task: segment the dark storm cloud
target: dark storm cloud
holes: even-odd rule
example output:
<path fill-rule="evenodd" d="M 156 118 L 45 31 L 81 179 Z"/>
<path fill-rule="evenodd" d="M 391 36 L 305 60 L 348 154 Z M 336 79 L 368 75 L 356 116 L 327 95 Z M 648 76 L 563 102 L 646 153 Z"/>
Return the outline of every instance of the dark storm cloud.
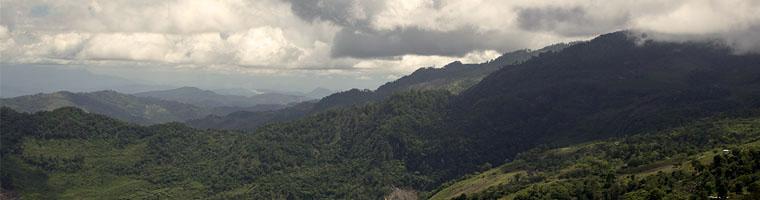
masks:
<path fill-rule="evenodd" d="M 49 12 L 49 7 L 45 5 L 38 5 L 33 7 L 32 7 L 30 12 L 31 16 L 36 17 L 43 17 L 48 15 L 50 11 Z"/>
<path fill-rule="evenodd" d="M 299 17 L 307 21 L 312 21 L 318 19 L 330 21 L 342 26 L 351 27 L 367 27 L 373 17 L 383 5 L 385 1 L 369 1 L 347 0 L 283 0 L 291 3 L 291 10 Z"/>
<path fill-rule="evenodd" d="M 500 36 L 497 31 L 479 31 L 473 26 L 446 31 L 419 28 L 415 26 L 409 27 L 401 27 L 390 30 L 377 30 L 372 28 L 370 24 L 377 13 L 382 11 L 385 1 L 330 0 L 285 0 L 291 3 L 291 9 L 298 16 L 306 21 L 321 20 L 332 22 L 344 28 L 334 36 L 331 53 L 332 57 L 375 58 L 384 58 L 409 54 L 423 55 L 462 56 L 474 50 L 504 50 L 504 43 L 495 43 L 491 40 Z M 435 0 L 432 5 L 435 10 L 441 9 L 445 4 L 442 0 Z"/>
<path fill-rule="evenodd" d="M 517 22 L 519 27 L 525 30 L 532 31 L 543 31 L 550 32 L 565 36 L 584 36 L 608 32 L 624 28 L 629 24 L 631 17 L 626 13 L 621 13 L 620 15 L 612 17 L 606 16 L 602 17 L 594 16 L 587 10 L 581 7 L 564 8 L 558 7 L 544 7 L 540 8 L 525 8 L 517 9 Z"/>
<path fill-rule="evenodd" d="M 16 9 L 19 9 L 11 2 L 2 2 L 3 5 L 0 6 L 0 25 L 7 27 L 10 31 L 15 29 L 16 19 Z"/>
<path fill-rule="evenodd" d="M 507 42 L 503 39 L 509 38 L 497 31 L 487 31 L 483 32 L 479 31 L 474 27 L 465 27 L 449 31 L 428 30 L 416 27 L 410 27 L 408 28 L 399 28 L 387 31 L 373 31 L 369 32 L 349 29 L 344 29 L 335 36 L 332 51 L 332 57 L 375 58 L 379 58 L 397 56 L 409 54 L 425 55 L 461 56 L 474 50 L 483 50 L 496 49 L 501 50 L 507 46 L 519 46 L 523 45 L 517 40 Z"/>

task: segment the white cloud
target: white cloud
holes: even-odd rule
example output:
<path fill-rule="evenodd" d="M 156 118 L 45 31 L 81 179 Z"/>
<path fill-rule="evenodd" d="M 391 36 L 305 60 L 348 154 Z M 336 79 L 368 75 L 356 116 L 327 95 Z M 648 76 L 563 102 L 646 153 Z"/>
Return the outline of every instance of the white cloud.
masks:
<path fill-rule="evenodd" d="M 700 34 L 721 33 L 747 29 L 752 25 L 756 25 L 760 23 L 760 13 L 756 12 L 760 9 L 760 3 L 743 0 L 725 0 L 721 2 L 705 0 L 686 1 L 675 9 L 664 12 L 651 15 L 645 15 L 636 19 L 634 23 L 637 28 L 652 30 L 664 33 L 687 34 Z"/>
<path fill-rule="evenodd" d="M 361 60 L 353 67 L 367 71 L 373 71 L 377 70 L 386 71 L 396 74 L 407 74 L 421 67 L 442 67 L 445 65 L 454 61 L 460 61 L 464 63 L 481 63 L 498 57 L 501 53 L 491 50 L 487 51 L 478 51 L 469 53 L 461 57 L 437 56 L 429 56 L 409 55 L 401 56 L 396 59 L 388 60 Z"/>
<path fill-rule="evenodd" d="M 626 28 L 642 29 L 672 34 L 688 34 L 722 38 L 739 49 L 750 51 L 760 48 L 760 13 L 760 2 L 752 0 L 676 0 L 670 1 L 650 0 L 628 1 L 620 0 L 602 1 L 570 0 L 564 1 L 504 0 L 383 0 L 371 1 L 349 0 L 338 1 L 322 0 L 86 0 L 51 1 L 46 0 L 3 0 L 0 22 L 1 63 L 75 63 L 95 65 L 107 62 L 136 63 L 143 65 L 170 65 L 181 69 L 275 73 L 291 70 L 321 70 L 326 73 L 384 74 L 379 78 L 411 72 L 419 67 L 440 66 L 458 60 L 468 63 L 480 62 L 495 58 L 503 51 L 525 48 L 538 48 L 549 44 L 589 38 L 599 34 Z M 345 39 L 353 34 L 338 34 L 346 30 L 363 32 L 375 41 L 360 43 Z M 368 52 L 366 56 L 335 57 L 336 45 L 351 52 Z M 395 48 L 406 45 L 392 42 L 402 41 L 415 48 Z M 363 51 L 390 44 L 381 51 Z"/>
<path fill-rule="evenodd" d="M 262 27 L 260 28 L 252 29 L 243 34 L 238 34 L 231 36 L 227 40 L 231 43 L 240 45 L 238 47 L 237 57 L 240 65 L 265 66 L 279 65 L 286 62 L 290 59 L 296 60 L 303 54 L 303 50 L 292 44 L 285 38 L 281 29 L 269 27 Z"/>
<path fill-rule="evenodd" d="M 11 36 L 7 27 L 0 25 L 0 40 L 5 40 L 10 38 Z"/>
<path fill-rule="evenodd" d="M 165 35 L 154 33 L 116 33 L 112 34 L 97 34 L 90 38 L 81 52 L 78 57 L 83 59 L 100 60 L 125 60 L 148 61 L 164 61 L 170 50 L 170 43 Z"/>

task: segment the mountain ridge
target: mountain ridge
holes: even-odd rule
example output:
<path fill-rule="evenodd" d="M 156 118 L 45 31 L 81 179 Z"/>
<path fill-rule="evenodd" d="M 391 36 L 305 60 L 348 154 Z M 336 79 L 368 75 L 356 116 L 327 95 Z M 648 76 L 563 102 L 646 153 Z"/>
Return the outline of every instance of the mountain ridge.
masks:
<path fill-rule="evenodd" d="M 476 64 L 464 64 L 459 61 L 455 61 L 440 68 L 421 68 L 408 75 L 382 85 L 375 90 L 361 89 L 353 89 L 337 92 L 322 98 L 317 101 L 301 103 L 295 106 L 277 111 L 253 112 L 241 111 L 228 116 L 209 116 L 205 118 L 188 121 L 188 123 L 197 128 L 208 128 L 242 130 L 252 130 L 266 123 L 287 121 L 300 118 L 313 113 L 346 106 L 359 105 L 382 100 L 396 93 L 412 90 L 435 90 L 442 89 L 457 93 L 475 84 L 488 74 L 499 69 L 504 66 L 520 63 L 543 53 L 558 51 L 575 43 L 559 43 L 536 50 L 520 50 L 506 53 L 495 59 L 484 63 Z"/>
<path fill-rule="evenodd" d="M 210 90 L 205 90 L 194 87 L 182 87 L 174 89 L 144 92 L 134 94 L 134 95 L 144 97 L 149 97 L 172 101 L 174 101 L 205 107 L 217 107 L 221 106 L 234 107 L 250 107 L 263 104 L 275 104 L 284 105 L 301 102 L 306 100 L 306 97 L 273 93 L 268 93 L 258 94 L 251 96 L 229 95 L 222 95 Z"/>
<path fill-rule="evenodd" d="M 149 124 L 176 121 L 182 121 L 194 118 L 203 117 L 211 112 L 192 105 L 182 103 L 151 98 L 137 97 L 112 91 L 102 91 L 77 93 L 64 91 L 54 93 L 30 95 L 0 100 L 0 105 L 9 107 L 24 112 L 48 111 L 70 106 L 83 108 L 89 112 L 104 114 L 119 119 L 140 124 Z"/>

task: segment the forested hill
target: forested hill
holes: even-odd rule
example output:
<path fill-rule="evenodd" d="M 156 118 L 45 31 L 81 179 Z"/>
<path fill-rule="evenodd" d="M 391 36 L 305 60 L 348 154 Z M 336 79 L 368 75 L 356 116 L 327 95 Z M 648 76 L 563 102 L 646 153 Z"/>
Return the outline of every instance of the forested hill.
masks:
<path fill-rule="evenodd" d="M 359 105 L 374 101 L 380 101 L 396 93 L 412 90 L 446 90 L 454 93 L 458 93 L 478 83 L 482 78 L 504 66 L 516 64 L 523 62 L 544 53 L 560 51 L 572 44 L 559 43 L 536 50 L 522 50 L 506 53 L 491 61 L 478 64 L 464 64 L 458 61 L 449 64 L 440 68 L 421 68 L 411 74 L 380 86 L 375 91 L 355 89 L 334 93 L 314 102 L 304 102 L 289 108 L 273 111 L 252 112 L 248 111 L 235 112 L 225 116 L 209 116 L 202 119 L 196 119 L 188 122 L 192 127 L 201 128 L 251 130 L 268 123 L 286 121 L 300 118 L 307 115 L 330 109 L 354 105 Z"/>
<path fill-rule="evenodd" d="M 624 31 L 600 36 L 590 41 L 576 44 L 556 53 L 547 53 L 521 64 L 502 69 L 491 74 L 478 84 L 458 95 L 452 103 L 452 129 L 456 129 L 474 139 L 482 151 L 472 155 L 488 157 L 481 161 L 498 162 L 509 156 L 538 144 L 563 145 L 587 140 L 618 136 L 681 125 L 690 121 L 721 113 L 726 115 L 739 114 L 744 111 L 760 107 L 760 55 L 756 54 L 739 55 L 732 52 L 729 48 L 713 42 L 692 42 L 678 43 L 643 40 L 632 32 Z"/>
<path fill-rule="evenodd" d="M 443 143 L 457 142 L 455 137 L 447 136 L 448 132 L 420 128 L 425 127 L 441 127 L 441 120 L 450 95 L 445 92 L 412 92 L 391 97 L 385 102 L 329 111 L 289 123 L 275 124 L 262 127 L 254 133 L 245 133 L 192 129 L 181 124 L 174 123 L 143 127 L 127 124 L 99 115 L 86 113 L 76 108 L 65 108 L 32 114 L 19 113 L 7 108 L 0 110 L 0 127 L 2 131 L 2 189 L 23 198 L 82 199 L 150 198 L 167 199 L 238 199 L 378 199 L 389 193 L 394 186 L 412 189 L 433 187 L 441 182 L 443 171 L 437 172 L 422 157 L 426 155 L 442 156 L 451 148 Z"/>
<path fill-rule="evenodd" d="M 434 200 L 503 199 L 527 200 L 532 199 L 706 199 L 710 197 L 726 199 L 760 199 L 760 118 L 755 114 L 754 117 L 743 118 L 702 120 L 685 126 L 642 135 L 598 141 L 559 148 L 536 148 L 520 154 L 515 160 L 504 165 L 490 169 L 485 166 L 482 173 L 474 173 L 456 181 L 449 182 L 433 192 L 430 197 Z"/>

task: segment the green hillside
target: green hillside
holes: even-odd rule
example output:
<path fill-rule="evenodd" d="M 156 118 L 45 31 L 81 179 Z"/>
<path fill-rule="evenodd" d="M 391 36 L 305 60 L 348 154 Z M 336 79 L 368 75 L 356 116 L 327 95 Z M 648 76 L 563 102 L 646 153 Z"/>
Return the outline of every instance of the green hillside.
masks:
<path fill-rule="evenodd" d="M 392 97 L 386 102 L 325 112 L 290 123 L 276 124 L 263 127 L 254 133 L 197 130 L 175 123 L 144 127 L 123 123 L 100 115 L 90 114 L 74 108 L 66 108 L 32 114 L 19 113 L 7 108 L 2 108 L 2 172 L 3 188 L 17 193 L 25 199 L 52 198 L 59 199 L 111 199 L 124 198 L 133 199 L 156 198 L 182 199 L 193 198 L 223 199 L 238 198 L 269 199 L 320 199 L 327 198 L 356 199 L 376 199 L 388 194 L 393 187 L 414 188 L 433 188 L 441 178 L 432 171 L 415 171 L 411 165 L 415 157 L 440 150 L 444 145 L 435 144 L 442 132 L 417 132 L 418 127 L 436 127 L 441 120 L 440 112 L 450 95 L 445 92 L 412 93 Z"/>
<path fill-rule="evenodd" d="M 757 199 L 760 195 L 760 117 L 714 120 L 705 120 L 687 126 L 625 138 L 597 141 L 583 144 L 551 149 L 538 148 L 522 153 L 513 161 L 498 167 L 447 184 L 432 195 L 430 199 L 705 199 L 711 196 L 727 197 L 731 199 Z"/>
<path fill-rule="evenodd" d="M 603 35 L 589 41 L 576 44 L 554 53 L 547 53 L 521 64 L 504 68 L 491 74 L 478 84 L 456 96 L 452 101 L 449 128 L 463 133 L 474 142 L 474 146 L 484 147 L 469 153 L 470 162 L 499 164 L 518 153 L 539 145 L 562 146 L 599 139 L 618 137 L 685 125 L 695 120 L 720 114 L 737 115 L 760 107 L 760 54 L 735 54 L 728 48 L 717 43 L 705 42 L 674 42 L 638 41 L 632 32 L 622 31 Z"/>

